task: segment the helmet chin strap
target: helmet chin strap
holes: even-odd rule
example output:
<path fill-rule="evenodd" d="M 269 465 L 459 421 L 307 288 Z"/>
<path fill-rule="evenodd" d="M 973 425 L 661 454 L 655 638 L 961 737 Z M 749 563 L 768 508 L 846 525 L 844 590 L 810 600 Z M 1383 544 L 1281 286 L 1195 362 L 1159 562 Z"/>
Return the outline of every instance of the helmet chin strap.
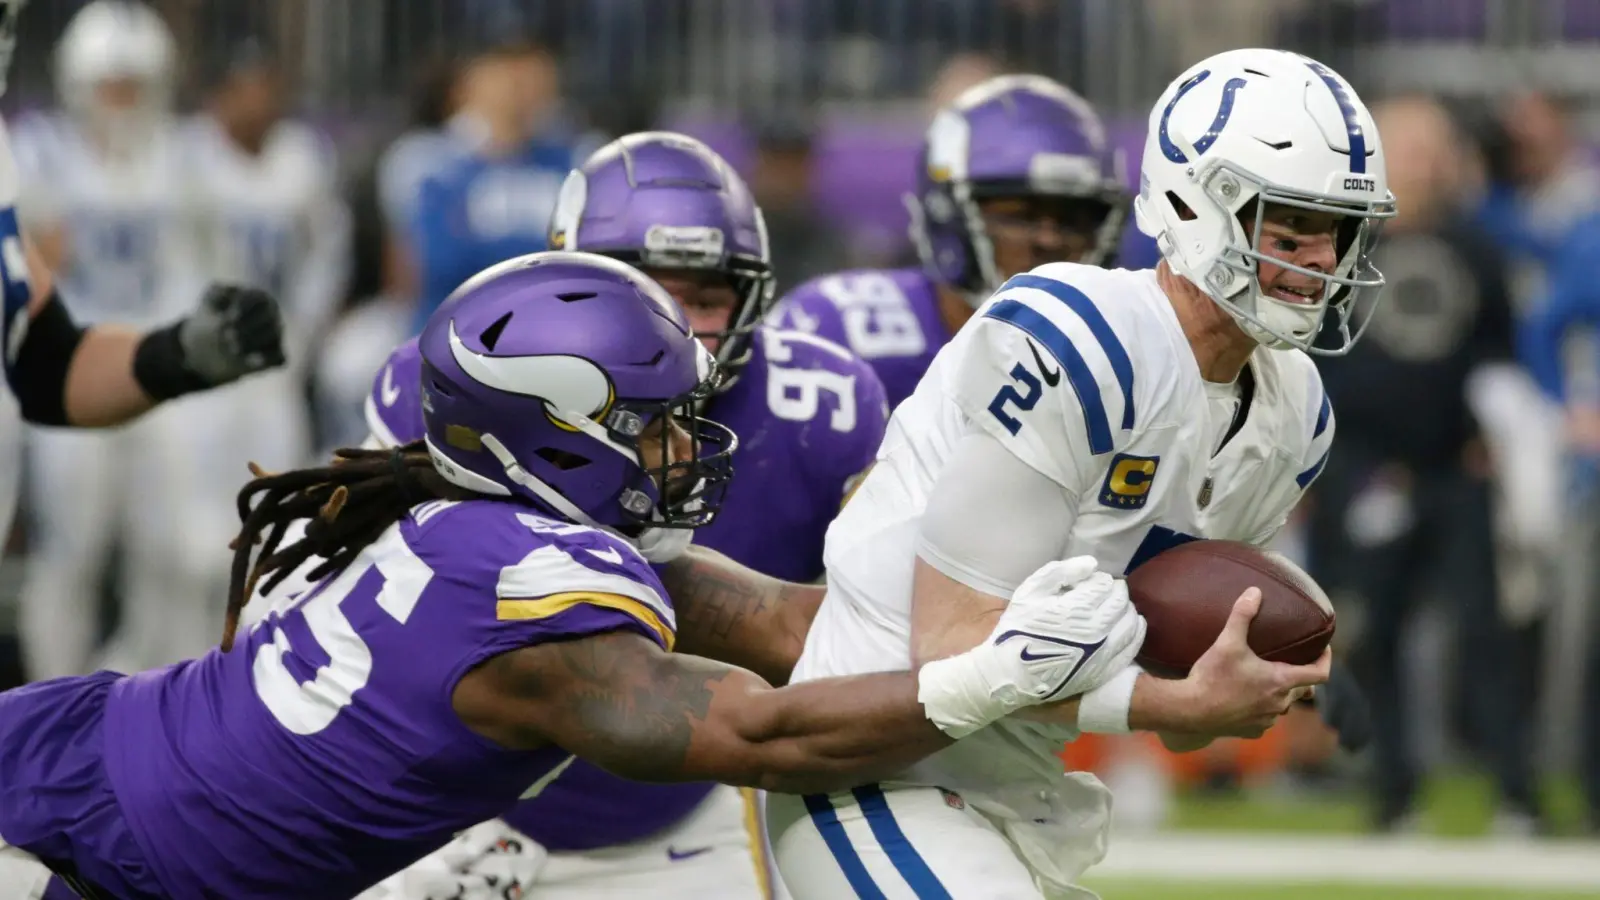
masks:
<path fill-rule="evenodd" d="M 693 530 L 685 528 L 648 528 L 643 530 L 638 538 L 632 541 L 642 555 L 648 562 L 660 564 L 670 562 L 683 554 L 693 542 Z"/>
<path fill-rule="evenodd" d="M 647 561 L 654 563 L 668 562 L 682 554 L 692 542 L 693 535 L 691 529 L 646 528 L 635 538 L 595 521 L 558 491 L 523 468 L 501 441 L 489 432 L 480 436 L 483 446 L 493 454 L 503 467 L 508 479 L 526 488 L 560 515 L 574 523 L 609 533 L 636 546 Z M 439 471 L 450 481 L 465 489 L 492 495 L 505 496 L 511 493 L 505 487 L 479 475 L 456 466 L 440 453 L 429 437 L 425 439 L 430 455 Z"/>

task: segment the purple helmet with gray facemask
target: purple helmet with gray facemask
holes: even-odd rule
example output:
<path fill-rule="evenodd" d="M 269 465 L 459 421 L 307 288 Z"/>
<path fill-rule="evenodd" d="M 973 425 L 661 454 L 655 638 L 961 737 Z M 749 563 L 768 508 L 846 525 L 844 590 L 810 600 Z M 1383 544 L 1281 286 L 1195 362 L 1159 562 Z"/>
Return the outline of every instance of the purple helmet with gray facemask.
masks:
<path fill-rule="evenodd" d="M 1097 223 L 1091 250 L 1079 261 L 1093 265 L 1110 265 L 1120 238 L 1129 202 L 1121 153 L 1113 147 L 1097 114 L 1083 98 L 1048 78 L 1034 75 L 1005 75 L 977 84 L 937 113 L 926 135 L 919 160 L 917 195 L 905 197 L 911 217 L 911 237 L 931 278 L 967 293 L 976 307 L 1004 281 L 996 269 L 992 243 L 979 208 L 979 200 L 1001 197 L 1042 197 L 1081 201 Z"/>
<path fill-rule="evenodd" d="M 691 333 L 680 309 L 660 286 L 621 262 L 586 253 L 541 252 L 505 261 L 469 279 L 433 314 L 420 337 L 422 406 L 428 448 L 438 471 L 455 485 L 480 494 L 519 497 L 566 521 L 606 529 L 635 540 L 648 557 L 657 542 L 687 542 L 688 530 L 711 522 L 732 472 L 729 460 L 737 442 L 729 428 L 697 416 L 696 406 L 715 387 L 716 363 Z M 644 441 L 667 440 L 668 429 L 650 427 L 667 415 L 687 433 L 690 452 L 668 453 L 665 445 L 648 448 L 662 464 L 652 467 L 641 451 Z"/>
<path fill-rule="evenodd" d="M 693 138 L 672 132 L 644 132 L 625 136 L 599 149 L 567 177 L 551 222 L 550 247 L 601 254 L 643 268 L 702 270 L 727 276 L 739 297 L 724 331 L 698 336 L 719 338 L 716 357 L 724 373 L 723 388 L 728 387 L 751 355 L 751 333 L 770 305 L 774 291 L 766 230 L 762 215 L 745 183 L 718 154 Z"/>

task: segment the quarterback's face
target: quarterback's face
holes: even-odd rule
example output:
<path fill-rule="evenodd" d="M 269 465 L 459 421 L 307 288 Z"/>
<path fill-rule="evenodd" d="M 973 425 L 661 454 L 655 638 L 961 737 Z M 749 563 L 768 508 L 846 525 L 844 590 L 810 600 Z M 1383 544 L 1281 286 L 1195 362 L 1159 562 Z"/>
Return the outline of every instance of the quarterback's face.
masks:
<path fill-rule="evenodd" d="M 1268 203 L 1264 211 L 1258 251 L 1264 256 L 1320 273 L 1333 273 L 1338 263 L 1342 231 L 1349 217 L 1336 214 Z M 1309 304 L 1321 301 L 1328 285 L 1323 280 L 1266 262 L 1259 262 L 1258 275 L 1262 292 L 1285 303 Z M 1254 229 L 1252 220 L 1245 223 L 1247 229 Z"/>
<path fill-rule="evenodd" d="M 645 269 L 646 273 L 670 293 L 683 309 L 693 331 L 707 350 L 713 353 L 717 351 L 722 333 L 726 331 L 739 298 L 737 291 L 727 277 L 721 273 L 698 270 L 669 269 Z"/>
<path fill-rule="evenodd" d="M 1005 279 L 1051 262 L 1078 262 L 1094 248 L 1099 229 L 1109 210 L 1103 203 L 1086 199 L 1034 196 L 986 198 L 978 203 L 993 247 L 995 267 L 1000 278 Z"/>

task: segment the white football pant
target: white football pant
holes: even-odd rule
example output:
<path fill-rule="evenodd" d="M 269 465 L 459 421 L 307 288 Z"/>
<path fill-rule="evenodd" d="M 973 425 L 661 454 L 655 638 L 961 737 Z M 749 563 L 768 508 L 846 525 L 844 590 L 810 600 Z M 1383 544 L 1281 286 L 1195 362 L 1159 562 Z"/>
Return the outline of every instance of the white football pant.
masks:
<path fill-rule="evenodd" d="M 935 788 L 866 786 L 834 795 L 770 795 L 768 802 L 768 822 L 777 868 L 793 900 L 1053 900 L 1070 897 L 1096 898 L 1092 892 L 1079 888 L 1045 895 L 1031 873 L 998 826 L 955 794 Z"/>
<path fill-rule="evenodd" d="M 783 896 L 772 882 L 759 800 L 754 790 L 719 786 L 682 822 L 642 841 L 587 851 L 549 853 L 498 819 L 465 833 L 451 845 L 361 895 L 357 900 L 502 900 L 507 897 L 529 900 L 614 900 L 645 897 L 667 900 L 777 900 Z M 453 871 L 440 872 L 440 861 Z"/>
<path fill-rule="evenodd" d="M 30 437 L 30 495 L 36 529 L 22 594 L 21 630 L 30 679 L 82 674 L 98 667 L 131 673 L 202 655 L 220 640 L 231 554 L 228 545 L 240 527 L 234 498 L 249 477 L 245 463 L 252 459 L 275 471 L 302 462 L 305 454 L 304 404 L 272 375 L 172 401 L 122 429 L 94 432 L 36 429 Z M 100 587 L 112 545 L 120 541 L 123 551 L 121 624 L 98 657 L 93 653 Z"/>
<path fill-rule="evenodd" d="M 31 854 L 10 846 L 0 839 L 0 900 L 40 900 L 53 874 Z"/>

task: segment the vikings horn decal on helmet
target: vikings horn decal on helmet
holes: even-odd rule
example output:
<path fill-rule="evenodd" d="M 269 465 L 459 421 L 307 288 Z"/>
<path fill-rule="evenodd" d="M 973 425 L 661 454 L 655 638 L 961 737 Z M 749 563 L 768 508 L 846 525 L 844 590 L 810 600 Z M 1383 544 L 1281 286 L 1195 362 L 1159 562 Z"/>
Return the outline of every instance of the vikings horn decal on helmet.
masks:
<path fill-rule="evenodd" d="M 1038 75 L 1008 75 L 992 78 L 967 90 L 935 117 L 924 139 L 917 178 L 917 194 L 905 197 L 911 217 L 911 236 L 930 278 L 963 291 L 977 307 L 1004 281 L 995 267 L 992 242 L 977 204 L 989 197 L 1056 197 L 1093 204 L 1098 221 L 1091 250 L 1080 262 L 1104 266 L 1112 262 L 1126 219 L 1128 200 L 1122 154 L 1111 145 L 1099 116 L 1083 98 L 1056 82 Z"/>
<path fill-rule="evenodd" d="M 1152 109 L 1135 212 L 1141 231 L 1154 238 L 1171 269 L 1201 288 L 1261 343 L 1333 356 L 1348 352 L 1366 328 L 1385 280 L 1370 259 L 1384 219 L 1394 215 L 1394 197 L 1388 188 L 1383 148 L 1370 113 L 1345 80 L 1315 60 L 1287 51 L 1250 49 L 1225 52 L 1195 65 L 1172 82 Z M 1334 272 L 1317 272 L 1264 256 L 1259 248 L 1265 216 L 1259 214 L 1268 204 L 1295 207 L 1342 216 Z M 1263 260 L 1324 282 L 1315 302 L 1291 303 L 1262 292 L 1256 268 Z M 1333 313 L 1332 343 L 1313 345 L 1329 312 Z"/>
<path fill-rule="evenodd" d="M 683 313 L 661 287 L 621 262 L 590 254 L 553 251 L 522 256 L 497 265 L 467 281 L 432 315 L 420 338 L 422 403 L 427 445 L 437 470 L 455 485 L 482 494 L 518 497 L 570 522 L 608 530 L 634 540 L 647 557 L 669 558 L 686 545 L 691 529 L 708 524 L 716 515 L 729 480 L 736 439 L 728 428 L 698 416 L 695 408 L 716 383 L 716 363 L 690 332 Z M 669 428 L 651 426 L 667 417 L 686 433 L 690 452 L 673 452 Z M 657 443 L 656 465 L 641 450 L 649 440 Z"/>
<path fill-rule="evenodd" d="M 671 132 L 644 132 L 625 136 L 599 149 L 567 177 L 552 219 L 550 247 L 601 254 L 643 268 L 704 270 L 725 275 L 739 296 L 724 331 L 699 337 L 718 337 L 716 357 L 724 372 L 722 390 L 730 386 L 751 355 L 751 334 L 771 304 L 774 294 L 766 227 L 760 211 L 743 180 L 711 149 L 691 137 Z"/>

